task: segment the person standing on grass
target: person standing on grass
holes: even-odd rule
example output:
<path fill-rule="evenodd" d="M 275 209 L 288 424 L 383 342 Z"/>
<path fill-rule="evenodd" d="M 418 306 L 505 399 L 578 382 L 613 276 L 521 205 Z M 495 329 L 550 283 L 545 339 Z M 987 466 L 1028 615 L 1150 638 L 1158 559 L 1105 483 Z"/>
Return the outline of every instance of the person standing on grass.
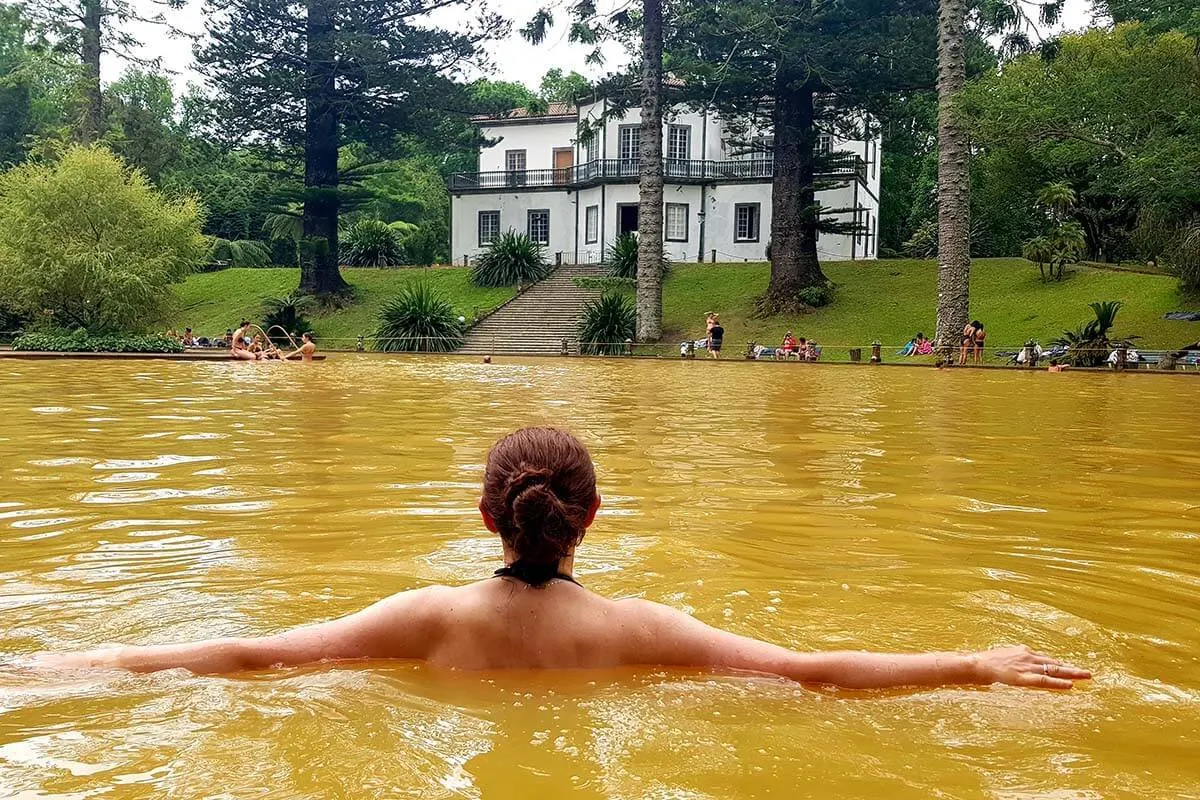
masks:
<path fill-rule="evenodd" d="M 964 366 L 967 362 L 968 354 L 973 351 L 974 361 L 978 362 L 981 358 L 983 343 L 986 336 L 983 324 L 976 319 L 963 328 L 959 365 Z"/>
<path fill-rule="evenodd" d="M 719 359 L 724 337 L 724 329 L 715 313 L 710 316 L 710 325 L 708 331 L 707 349 L 711 358 Z"/>

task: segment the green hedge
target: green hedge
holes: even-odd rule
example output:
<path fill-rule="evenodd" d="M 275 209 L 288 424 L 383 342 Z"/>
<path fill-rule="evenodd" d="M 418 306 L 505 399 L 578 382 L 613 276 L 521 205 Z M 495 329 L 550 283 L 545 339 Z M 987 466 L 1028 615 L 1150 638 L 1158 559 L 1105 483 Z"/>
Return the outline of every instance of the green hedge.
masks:
<path fill-rule="evenodd" d="M 96 352 L 119 353 L 169 353 L 184 352 L 184 346 L 180 341 L 161 335 L 94 335 L 81 331 L 70 333 L 25 333 L 13 341 L 13 350 L 48 352 Z"/>

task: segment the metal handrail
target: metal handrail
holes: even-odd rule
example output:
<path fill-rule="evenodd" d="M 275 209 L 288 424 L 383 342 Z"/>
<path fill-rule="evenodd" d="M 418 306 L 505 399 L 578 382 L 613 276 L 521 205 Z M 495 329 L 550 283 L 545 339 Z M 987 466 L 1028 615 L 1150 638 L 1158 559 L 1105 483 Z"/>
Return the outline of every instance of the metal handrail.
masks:
<path fill-rule="evenodd" d="M 599 159 L 566 168 L 550 169 L 453 173 L 447 181 L 450 191 L 557 187 L 566 189 L 584 186 L 608 180 L 634 180 L 640 176 L 640 162 L 638 158 L 621 159 Z M 696 160 L 664 159 L 664 178 L 701 182 L 714 181 L 770 179 L 774 176 L 774 157 L 730 160 Z M 866 183 L 866 164 L 858 154 L 844 153 L 829 157 L 816 178 L 855 178 Z"/>

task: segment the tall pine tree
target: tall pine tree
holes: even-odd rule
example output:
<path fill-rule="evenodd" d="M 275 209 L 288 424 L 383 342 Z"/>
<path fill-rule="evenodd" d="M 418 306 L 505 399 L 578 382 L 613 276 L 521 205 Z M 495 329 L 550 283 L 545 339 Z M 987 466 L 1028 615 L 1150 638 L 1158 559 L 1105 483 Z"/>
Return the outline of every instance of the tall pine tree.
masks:
<path fill-rule="evenodd" d="M 878 108 L 892 91 L 932 85 L 936 0 L 846 0 L 832 4 L 809 0 L 732 0 L 717 4 L 696 0 L 679 0 L 667 45 L 667 67 L 684 81 L 693 102 L 714 106 L 726 115 L 770 123 L 773 130 L 774 172 L 772 195 L 771 278 L 762 309 L 775 312 L 799 305 L 798 294 L 807 287 L 824 287 L 827 282 L 818 262 L 817 235 L 820 231 L 846 231 L 847 227 L 824 218 L 814 195 L 821 186 L 819 177 L 828 160 L 814 152 L 819 132 L 863 135 L 868 127 L 862 113 Z M 763 139 L 741 142 L 744 148 L 764 148 Z"/>
<path fill-rule="evenodd" d="M 446 113 L 466 107 L 463 87 L 453 81 L 465 65 L 479 63 L 478 44 L 505 31 L 505 23 L 474 0 L 207 0 L 209 42 L 197 50 L 198 65 L 217 89 L 219 114 L 225 133 L 285 164 L 303 161 L 303 233 L 300 290 L 315 294 L 338 293 L 348 288 L 338 268 L 338 224 L 344 180 L 338 169 L 339 147 L 346 141 L 366 142 L 385 155 L 401 134 L 422 132 L 436 127 Z M 448 8 L 459 12 L 454 30 L 439 28 L 430 20 L 430 12 L 446 13 Z"/>
<path fill-rule="evenodd" d="M 129 0 L 38 0 L 25 6 L 34 23 L 63 49 L 78 55 L 80 66 L 80 86 L 83 103 L 75 128 L 77 138 L 84 142 L 92 142 L 104 134 L 104 119 L 100 67 L 103 53 L 113 53 L 127 61 L 146 66 L 154 66 L 158 61 L 143 59 L 136 55 L 142 43 L 128 31 L 131 23 L 148 23 L 161 26 L 172 33 L 178 33 L 170 24 L 164 9 L 180 9 L 186 0 L 156 0 L 140 3 Z"/>

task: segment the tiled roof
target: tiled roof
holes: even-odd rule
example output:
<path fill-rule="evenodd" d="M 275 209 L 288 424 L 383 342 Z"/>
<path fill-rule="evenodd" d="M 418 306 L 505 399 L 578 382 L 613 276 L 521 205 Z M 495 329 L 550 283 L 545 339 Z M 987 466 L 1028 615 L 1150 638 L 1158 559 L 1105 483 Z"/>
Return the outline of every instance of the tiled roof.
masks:
<path fill-rule="evenodd" d="M 552 102 L 547 104 L 546 110 L 542 113 L 532 113 L 526 108 L 516 108 L 498 115 L 479 115 L 472 117 L 473 122 L 527 119 L 565 118 L 574 118 L 578 112 L 575 104 L 564 102 Z"/>

